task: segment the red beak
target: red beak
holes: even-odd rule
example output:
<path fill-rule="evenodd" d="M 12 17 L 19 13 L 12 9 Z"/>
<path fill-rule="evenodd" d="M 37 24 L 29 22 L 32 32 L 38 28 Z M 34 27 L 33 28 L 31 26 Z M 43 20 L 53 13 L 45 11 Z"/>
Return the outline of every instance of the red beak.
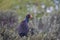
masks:
<path fill-rule="evenodd" d="M 33 18 L 31 14 L 30 17 L 31 20 Z"/>

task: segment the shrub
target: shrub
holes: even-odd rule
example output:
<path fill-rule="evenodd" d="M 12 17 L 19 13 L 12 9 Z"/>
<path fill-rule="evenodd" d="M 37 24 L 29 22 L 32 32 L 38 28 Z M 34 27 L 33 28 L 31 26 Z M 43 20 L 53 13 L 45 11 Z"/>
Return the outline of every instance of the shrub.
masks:
<path fill-rule="evenodd" d="M 12 40 L 14 36 L 15 37 L 16 37 L 16 33 L 13 37 L 12 33 L 13 35 L 15 32 L 16 27 L 18 23 L 18 16 L 16 12 L 12 11 L 0 11 L 0 31 L 1 37 L 0 38 L 3 37 L 3 40 L 8 40 L 10 38 Z M 6 39 L 6 37 L 7 37 L 7 38 Z"/>

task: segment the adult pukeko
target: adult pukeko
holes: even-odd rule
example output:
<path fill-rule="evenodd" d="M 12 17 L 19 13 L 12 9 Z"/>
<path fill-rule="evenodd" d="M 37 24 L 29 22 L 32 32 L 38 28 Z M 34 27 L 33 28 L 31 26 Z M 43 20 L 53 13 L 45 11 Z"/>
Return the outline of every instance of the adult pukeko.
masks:
<path fill-rule="evenodd" d="M 26 38 L 29 31 L 29 29 L 28 25 L 29 19 L 32 19 L 32 15 L 28 14 L 27 13 L 25 20 L 23 20 L 20 24 L 18 28 L 18 33 L 20 36 L 21 37 L 26 36 Z"/>

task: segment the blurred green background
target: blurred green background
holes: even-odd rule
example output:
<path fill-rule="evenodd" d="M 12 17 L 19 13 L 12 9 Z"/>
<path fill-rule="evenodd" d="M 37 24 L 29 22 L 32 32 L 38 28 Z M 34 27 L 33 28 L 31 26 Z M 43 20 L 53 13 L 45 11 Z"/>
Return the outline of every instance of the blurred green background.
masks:
<path fill-rule="evenodd" d="M 34 15 L 34 13 L 36 13 L 37 16 L 35 17 L 39 17 L 43 16 L 44 13 L 48 13 L 46 11 L 46 9 L 51 7 L 53 11 L 54 11 L 55 11 L 56 3 L 58 7 L 58 3 L 54 2 L 58 0 L 0 0 L 0 10 L 12 10 L 16 11 L 19 15 L 21 17 L 18 17 L 22 19 L 27 15 L 25 14 L 30 13 Z M 34 9 L 34 7 L 35 7 L 35 8 Z M 53 9 L 54 9 L 55 10 L 53 10 Z M 35 12 L 35 11 L 36 11 L 37 12 Z M 40 14 L 40 15 L 39 16 L 39 14 Z"/>
<path fill-rule="evenodd" d="M 1 40 L 6 37 L 6 34 L 8 34 L 8 36 L 10 36 L 11 38 L 10 40 L 20 40 L 20 38 L 16 30 L 17 25 L 25 18 L 26 14 L 30 13 L 31 14 L 33 15 L 34 19 L 32 20 L 32 22 L 31 21 L 32 25 L 28 25 L 35 28 L 36 27 L 36 29 L 39 28 L 41 29 L 41 27 L 44 27 L 44 28 L 42 28 L 43 31 L 43 33 L 40 33 L 40 30 L 38 29 L 38 33 L 36 32 L 38 35 L 35 35 L 35 36 L 31 37 L 31 39 L 33 40 L 33 39 L 36 40 L 37 38 L 38 40 L 44 39 L 44 40 L 46 39 L 47 40 L 49 39 L 49 40 L 53 40 L 53 39 L 50 38 L 54 38 L 54 40 L 57 40 L 57 37 L 60 39 L 60 30 L 59 29 L 60 29 L 60 14 L 59 13 L 60 13 L 60 0 L 0 0 L 0 18 L 1 20 L 0 20 L 0 31 L 2 33 L 4 32 L 4 34 L 5 36 L 2 36 L 0 35 L 0 38 Z M 15 20 L 15 22 L 13 22 L 13 25 L 12 24 L 11 25 L 9 24 L 10 23 L 10 21 L 6 21 L 11 19 L 8 18 L 12 17 L 14 21 Z M 17 13 L 16 15 L 14 11 L 16 11 Z M 54 35 L 58 33 L 58 36 Z M 19 18 L 19 23 L 17 22 Z M 5 25 L 2 25 L 3 23 L 5 23 Z M 3 11 L 7 11 L 7 12 L 3 12 Z M 8 11 L 11 10 L 12 12 Z M 17 17 L 17 14 L 18 14 L 18 17 Z M 4 21 L 2 21 L 2 18 Z M 57 23 L 54 23 L 56 21 Z M 56 19 L 54 19 L 55 17 Z M 5 23 L 5 21 L 7 22 Z M 50 28 L 52 29 L 50 30 Z M 57 28 L 57 29 L 55 29 L 55 28 Z M 39 32 L 40 34 L 38 34 Z M 4 19 L 5 18 L 5 20 Z M 2 23 L 2 22 L 4 22 Z M 54 28 L 54 27 L 56 27 Z M 58 30 L 56 31 L 56 30 Z M 52 36 L 53 35 L 53 37 Z M 44 38 L 46 38 L 44 39 Z M 6 17 L 6 18 L 5 17 Z M 57 18 L 56 17 L 57 17 Z M 40 19 L 41 18 L 41 19 Z M 50 19 L 51 19 L 51 20 Z M 7 24 L 7 25 L 6 25 Z M 52 25 L 52 26 L 51 25 Z M 53 27 L 53 28 L 52 28 Z M 57 28 L 58 27 L 58 28 Z M 50 30 L 50 31 L 49 31 Z M 55 31 L 54 31 L 55 30 Z M 56 33 L 55 33 L 56 32 Z M 58 32 L 59 32 L 59 33 Z M 6 33 L 6 34 L 5 34 Z M 55 33 L 55 34 L 54 34 Z M 48 35 L 47 34 L 48 34 Z M 51 35 L 52 34 L 52 35 Z M 56 36 L 56 37 L 55 37 Z M 58 36 L 59 36 L 59 37 Z"/>

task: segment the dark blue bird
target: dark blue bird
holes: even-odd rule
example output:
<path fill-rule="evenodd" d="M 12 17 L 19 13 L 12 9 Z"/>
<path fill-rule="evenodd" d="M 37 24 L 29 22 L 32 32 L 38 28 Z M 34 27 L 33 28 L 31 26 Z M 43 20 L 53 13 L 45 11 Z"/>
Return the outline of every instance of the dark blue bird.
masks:
<path fill-rule="evenodd" d="M 27 35 L 29 31 L 28 23 L 30 18 L 32 18 L 32 15 L 28 14 L 25 19 L 26 20 L 23 20 L 20 24 L 18 30 L 18 34 L 21 36 L 19 37 L 27 36 Z"/>

